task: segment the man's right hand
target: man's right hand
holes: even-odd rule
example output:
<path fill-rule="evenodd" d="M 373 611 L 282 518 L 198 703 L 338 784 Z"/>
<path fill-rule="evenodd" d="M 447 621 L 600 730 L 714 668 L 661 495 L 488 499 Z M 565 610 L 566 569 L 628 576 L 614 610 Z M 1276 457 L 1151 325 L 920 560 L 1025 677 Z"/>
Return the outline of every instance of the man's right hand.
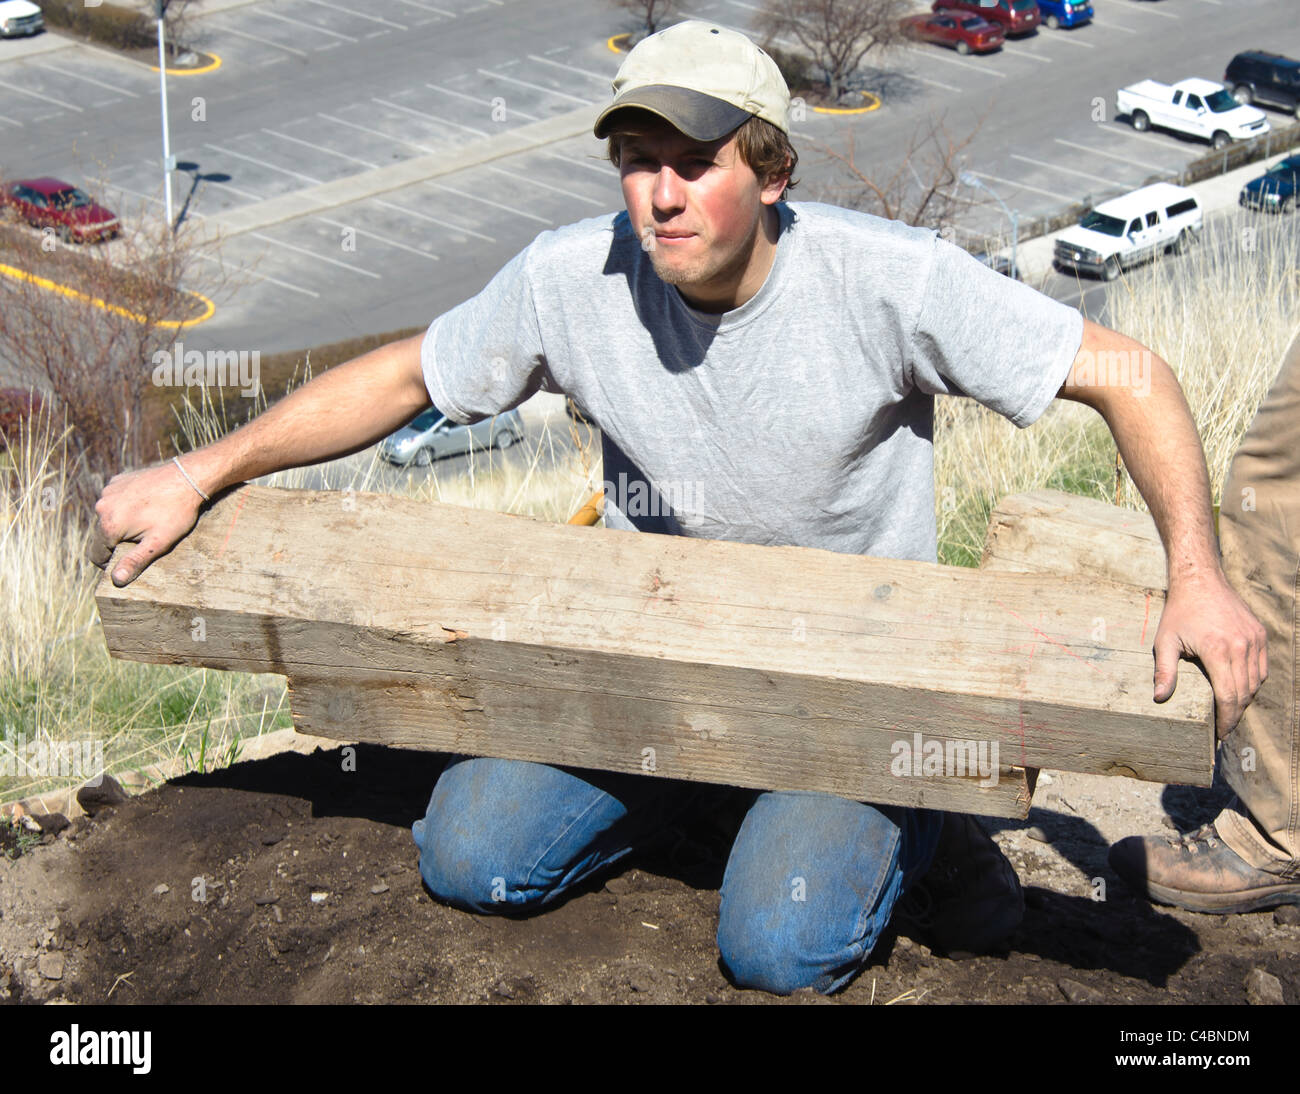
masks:
<path fill-rule="evenodd" d="M 196 526 L 203 500 L 171 461 L 161 465 L 116 475 L 108 482 L 95 506 L 98 517 L 94 524 L 88 555 L 93 564 L 102 569 L 107 565 L 117 544 L 130 541 L 138 545 L 119 559 L 111 575 L 114 585 L 122 587 L 130 583 L 157 558 L 165 554 Z"/>

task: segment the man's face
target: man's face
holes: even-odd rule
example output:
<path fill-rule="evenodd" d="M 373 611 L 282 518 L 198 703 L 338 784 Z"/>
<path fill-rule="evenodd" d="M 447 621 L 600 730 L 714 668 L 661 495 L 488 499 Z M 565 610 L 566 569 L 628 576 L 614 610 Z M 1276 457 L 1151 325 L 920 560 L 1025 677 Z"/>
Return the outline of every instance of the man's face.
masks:
<path fill-rule="evenodd" d="M 784 189 L 784 179 L 764 187 L 739 154 L 735 134 L 710 143 L 697 142 L 661 120 L 648 122 L 640 134 L 623 137 L 620 153 L 621 185 L 630 220 L 662 281 L 679 286 L 692 301 L 729 307 L 728 300 L 751 266 L 764 208 L 776 203 Z"/>

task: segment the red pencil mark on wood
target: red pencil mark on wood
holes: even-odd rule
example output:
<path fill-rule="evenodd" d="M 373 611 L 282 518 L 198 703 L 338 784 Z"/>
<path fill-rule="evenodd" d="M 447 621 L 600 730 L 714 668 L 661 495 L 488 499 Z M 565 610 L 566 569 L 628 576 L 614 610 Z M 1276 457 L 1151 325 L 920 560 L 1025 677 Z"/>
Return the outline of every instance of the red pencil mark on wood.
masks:
<path fill-rule="evenodd" d="M 1055 646 L 1099 675 L 1104 675 L 1098 667 L 1086 659 L 1078 656 L 1070 648 L 1042 630 L 1034 624 L 1029 624 L 1015 612 L 999 600 L 998 604 L 1009 615 L 1028 628 L 1040 637 Z"/>
<path fill-rule="evenodd" d="M 1145 597 L 1145 606 L 1144 619 L 1140 644 L 1145 644 L 1145 637 L 1149 620 L 1149 611 L 1151 598 L 1151 594 L 1148 592 Z"/>
<path fill-rule="evenodd" d="M 235 512 L 232 516 L 226 536 L 216 556 L 218 560 L 224 555 L 240 513 L 246 502 L 249 495 L 246 491 L 241 498 Z"/>

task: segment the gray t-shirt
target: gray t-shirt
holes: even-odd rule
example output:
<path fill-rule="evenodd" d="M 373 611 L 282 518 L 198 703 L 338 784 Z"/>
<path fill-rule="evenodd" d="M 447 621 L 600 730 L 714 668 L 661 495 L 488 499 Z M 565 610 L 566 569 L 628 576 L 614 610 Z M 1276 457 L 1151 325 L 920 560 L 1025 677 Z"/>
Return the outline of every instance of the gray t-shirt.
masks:
<path fill-rule="evenodd" d="M 472 422 L 515 407 L 538 390 L 563 391 L 602 430 L 607 526 L 769 545 L 796 545 L 922 561 L 936 560 L 932 435 L 934 393 L 972 396 L 1023 428 L 1043 413 L 1063 383 L 1081 344 L 1081 313 L 987 268 L 932 232 L 822 203 L 779 203 L 780 233 L 772 268 L 759 292 L 740 307 L 718 315 L 698 312 L 656 274 L 624 211 L 542 233 L 476 296 L 433 320 L 421 347 L 425 381 L 434 404 L 457 422 Z"/>

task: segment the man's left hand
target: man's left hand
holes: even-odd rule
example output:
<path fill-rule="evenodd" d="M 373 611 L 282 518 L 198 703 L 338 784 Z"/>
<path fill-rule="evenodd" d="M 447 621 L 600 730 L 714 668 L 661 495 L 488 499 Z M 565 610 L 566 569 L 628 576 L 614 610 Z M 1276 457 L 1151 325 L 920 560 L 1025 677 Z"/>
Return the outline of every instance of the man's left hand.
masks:
<path fill-rule="evenodd" d="M 1162 704 L 1175 693 L 1179 658 L 1196 656 L 1200 660 L 1214 692 L 1218 738 L 1222 739 L 1231 732 L 1267 677 L 1267 638 L 1265 629 L 1220 572 L 1202 577 L 1185 577 L 1171 584 L 1154 642 L 1155 667 L 1153 700 Z"/>

